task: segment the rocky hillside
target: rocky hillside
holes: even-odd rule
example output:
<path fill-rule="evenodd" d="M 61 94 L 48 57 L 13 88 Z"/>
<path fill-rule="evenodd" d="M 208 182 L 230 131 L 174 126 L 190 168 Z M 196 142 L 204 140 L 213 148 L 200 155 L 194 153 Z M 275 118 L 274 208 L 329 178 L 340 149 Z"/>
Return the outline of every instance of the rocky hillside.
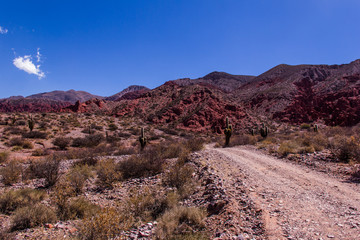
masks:
<path fill-rule="evenodd" d="M 0 102 L 0 112 L 57 112 L 61 110 L 63 108 L 71 105 L 71 103 L 69 102 L 57 101 L 45 99 L 38 99 L 18 98 L 11 98 L 7 99 L 1 99 Z"/>
<path fill-rule="evenodd" d="M 235 89 L 239 88 L 239 87 L 255 78 L 255 76 L 239 75 L 233 75 L 228 73 L 222 72 L 217 72 L 215 71 L 201 78 L 195 79 L 186 78 L 175 80 L 173 81 L 176 83 L 181 86 L 185 86 L 197 84 L 204 85 L 209 85 L 223 90 L 229 92 L 233 91 Z"/>
<path fill-rule="evenodd" d="M 93 98 L 103 99 L 102 98 L 104 97 L 94 95 L 84 91 L 81 91 L 69 90 L 67 91 L 56 91 L 41 93 L 28 96 L 27 98 L 32 99 L 47 99 L 57 101 L 62 101 L 74 103 L 78 101 L 84 102 Z"/>
<path fill-rule="evenodd" d="M 128 87 L 120 92 L 113 95 L 105 98 L 105 100 L 111 101 L 115 101 L 120 99 L 125 95 L 129 95 L 127 96 L 135 95 L 132 93 L 135 93 L 136 97 L 138 93 L 143 93 L 149 91 L 150 89 L 144 86 L 134 85 L 132 85 Z M 132 98 L 134 98 L 133 96 Z"/>
<path fill-rule="evenodd" d="M 297 124 L 305 122 L 322 121 L 328 125 L 344 125 L 342 126 L 354 125 L 360 121 L 360 99 L 359 95 L 360 85 L 360 59 L 349 64 L 337 65 L 301 65 L 293 66 L 281 64 L 255 78 L 252 81 L 245 84 L 232 93 L 238 102 L 251 109 L 258 114 L 264 115 L 273 119 Z"/>

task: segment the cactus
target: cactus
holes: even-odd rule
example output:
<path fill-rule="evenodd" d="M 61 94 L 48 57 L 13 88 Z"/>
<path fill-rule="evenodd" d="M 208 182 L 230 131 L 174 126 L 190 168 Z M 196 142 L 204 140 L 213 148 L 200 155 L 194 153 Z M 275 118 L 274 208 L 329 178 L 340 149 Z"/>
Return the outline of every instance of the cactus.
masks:
<path fill-rule="evenodd" d="M 230 141 L 230 139 L 232 132 L 232 126 L 233 125 L 229 124 L 229 120 L 227 116 L 226 118 L 226 127 L 224 131 L 225 137 L 225 146 L 228 146 Z"/>
<path fill-rule="evenodd" d="M 28 122 L 28 126 L 31 132 L 32 132 L 35 124 L 33 119 L 31 115 L 30 114 Z"/>
<path fill-rule="evenodd" d="M 256 130 L 252 129 L 251 128 L 250 133 L 253 137 L 255 135 L 255 131 Z"/>
<path fill-rule="evenodd" d="M 139 141 L 141 146 L 141 150 L 143 150 L 147 142 L 147 138 L 145 136 L 144 132 L 144 128 L 141 128 L 141 134 L 139 138 Z"/>
<path fill-rule="evenodd" d="M 266 138 L 268 134 L 268 128 L 263 122 L 262 127 L 260 130 L 260 133 L 263 138 Z"/>
<path fill-rule="evenodd" d="M 16 116 L 14 115 L 12 115 L 12 120 L 11 118 L 12 122 L 12 125 L 14 125 L 16 121 Z"/>
<path fill-rule="evenodd" d="M 313 132 L 318 132 L 318 126 L 319 125 L 315 124 L 313 130 L 315 131 Z"/>

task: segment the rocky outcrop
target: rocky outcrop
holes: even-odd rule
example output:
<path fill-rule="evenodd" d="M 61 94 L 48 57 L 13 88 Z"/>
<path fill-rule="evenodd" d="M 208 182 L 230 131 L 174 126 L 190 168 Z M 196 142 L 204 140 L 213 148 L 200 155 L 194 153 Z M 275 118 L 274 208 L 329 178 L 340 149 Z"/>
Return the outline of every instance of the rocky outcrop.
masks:
<path fill-rule="evenodd" d="M 8 99 L 4 99 L 0 100 L 0 112 L 58 112 L 63 108 L 68 106 L 72 104 L 68 102 L 59 101 L 55 101 L 44 99 L 38 99 L 16 98 L 10 98 Z"/>

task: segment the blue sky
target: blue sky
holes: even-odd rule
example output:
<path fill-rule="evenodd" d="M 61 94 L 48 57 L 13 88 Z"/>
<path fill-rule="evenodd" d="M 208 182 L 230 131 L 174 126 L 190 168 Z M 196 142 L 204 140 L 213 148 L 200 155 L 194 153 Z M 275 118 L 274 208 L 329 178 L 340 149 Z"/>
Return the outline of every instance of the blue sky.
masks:
<path fill-rule="evenodd" d="M 356 0 L 207 0 L 187 0 L 67 1 L 36 1 L 21 0 L 17 1 L 2 1 L 0 5 L 0 98 L 15 95 L 28 95 L 45 91 L 74 89 L 87 91 L 97 95 L 108 96 L 120 91 L 130 85 L 135 84 L 154 88 L 169 80 L 186 77 L 197 78 L 213 71 L 223 71 L 234 74 L 257 75 L 278 64 L 338 64 L 347 63 L 360 58 L 360 27 L 359 23 L 360 1 Z"/>

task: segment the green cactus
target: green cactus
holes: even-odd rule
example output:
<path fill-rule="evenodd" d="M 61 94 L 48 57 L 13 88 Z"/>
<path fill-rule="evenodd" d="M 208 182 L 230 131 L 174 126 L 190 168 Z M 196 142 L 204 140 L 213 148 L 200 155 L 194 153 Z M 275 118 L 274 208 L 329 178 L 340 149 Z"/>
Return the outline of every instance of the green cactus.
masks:
<path fill-rule="evenodd" d="M 31 132 L 32 132 L 34 127 L 35 123 L 31 115 L 30 114 L 28 122 L 28 126 Z"/>
<path fill-rule="evenodd" d="M 141 134 L 139 138 L 140 146 L 141 146 L 141 150 L 143 150 L 146 145 L 147 141 L 147 137 L 146 139 L 144 132 L 144 128 L 141 128 Z"/>
<path fill-rule="evenodd" d="M 260 133 L 263 138 L 266 138 L 268 134 L 268 128 L 263 122 L 262 127 L 260 130 Z"/>
<path fill-rule="evenodd" d="M 225 137 L 225 146 L 228 146 L 230 142 L 230 140 L 232 133 L 232 126 L 233 125 L 229 124 L 229 120 L 227 116 L 226 118 L 226 127 L 224 131 Z"/>
<path fill-rule="evenodd" d="M 315 131 L 313 132 L 318 132 L 318 126 L 319 125 L 315 124 L 313 130 Z"/>
<path fill-rule="evenodd" d="M 250 133 L 253 137 L 255 135 L 255 131 L 256 130 L 252 129 L 251 128 Z"/>

